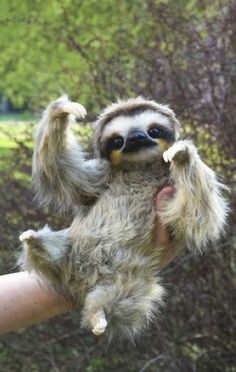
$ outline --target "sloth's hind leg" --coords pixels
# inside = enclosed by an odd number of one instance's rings
[[[50,285],[57,287],[61,286],[65,282],[66,270],[65,271],[66,262],[65,257],[69,248],[69,242],[68,231],[67,229],[55,232],[51,231],[47,225],[42,230],[36,231],[32,230],[28,230],[21,234],[19,238],[22,241],[24,249],[20,257],[18,262],[21,268],[30,272],[34,271],[45,280]]]
[[[107,325],[107,322],[105,314],[103,310],[104,309],[101,309],[97,310],[92,314],[91,315],[90,321],[92,326],[92,332],[96,335],[98,336],[102,334],[105,330]]]
[[[104,284],[97,285],[94,290],[87,295],[85,300],[82,317],[82,326],[91,329],[94,334],[99,335],[105,332],[110,338],[114,336],[123,337],[129,337],[132,341],[134,336],[141,333],[144,328],[149,324],[151,320],[155,319],[155,315],[158,311],[158,307],[162,304],[162,299],[164,292],[163,288],[159,285],[156,278],[151,276],[147,278],[142,276],[142,273],[138,272],[139,275],[119,277],[110,285]]]
[[[104,310],[104,307],[106,307],[106,301],[107,301],[104,288],[102,286],[98,286],[86,296],[83,312],[82,319],[82,325],[83,327],[91,329],[94,334],[98,336],[102,334],[105,330],[107,326],[107,321]]]

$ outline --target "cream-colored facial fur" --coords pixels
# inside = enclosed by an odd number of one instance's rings
[[[70,114],[82,119],[86,113],[85,109],[79,104],[71,102],[64,96],[49,105],[40,121],[36,135],[33,162],[33,184],[37,200],[41,206],[53,207],[61,211],[69,210],[74,212],[74,220],[71,226],[63,230],[54,232],[47,226],[38,231],[29,230],[20,236],[24,249],[20,259],[22,269],[35,272],[44,283],[73,303],[74,307],[82,310],[82,326],[92,330],[97,336],[103,333],[133,338],[141,333],[158,314],[159,309],[162,304],[164,291],[159,282],[158,273],[165,266],[185,247],[193,251],[205,249],[209,243],[215,243],[224,231],[228,209],[223,194],[225,188],[217,178],[215,174],[200,158],[194,145],[188,140],[177,141],[180,125],[173,111],[168,107],[140,97],[114,103],[104,110],[98,118],[94,138],[94,159],[88,161],[82,149],[77,143],[70,129]],[[171,249],[156,242],[156,225],[158,220],[171,231],[172,239]],[[159,211],[155,210],[154,199],[157,193],[166,185],[172,185],[176,191],[169,201],[164,200]],[[106,144],[114,134],[122,135],[124,146],[115,151]],[[164,132],[154,139],[149,138],[147,130],[153,123],[162,126]],[[139,130],[141,137],[134,136],[133,130]],[[128,142],[132,136],[133,146]]]
[[[160,113],[147,110],[143,112],[132,116],[120,116],[116,117],[109,122],[104,129],[101,138],[101,143],[105,142],[114,135],[120,135],[125,139],[130,131],[137,129],[135,128],[141,129],[148,134],[148,129],[156,125],[163,128],[169,128],[171,131],[171,126],[170,121],[167,116]],[[133,153],[125,154],[121,154],[121,150],[117,150],[112,153],[110,157],[110,160],[113,165],[127,164],[131,162],[132,163],[139,163],[148,162],[152,161],[167,149],[169,145],[164,139],[160,140],[156,140],[158,146],[150,148],[149,149],[145,148],[143,150]]]
[[[120,116],[116,117],[104,128],[103,135],[103,139],[109,136],[114,133],[118,133],[126,137],[130,129],[135,128],[140,128],[146,130],[153,124],[159,124],[163,126],[171,126],[167,116],[165,116],[157,112],[146,111],[139,114],[132,116],[133,117],[127,116]]]

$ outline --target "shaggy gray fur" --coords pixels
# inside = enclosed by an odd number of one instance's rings
[[[227,204],[222,195],[223,186],[217,179],[213,171],[202,162],[193,144],[189,141],[177,141],[179,128],[179,123],[171,109],[140,97],[126,101],[121,101],[108,107],[100,116],[95,131],[95,147],[96,159],[87,161],[81,147],[76,143],[69,126],[70,114],[83,118],[86,112],[81,105],[68,101],[67,97],[61,97],[47,108],[39,125],[36,137],[33,164],[33,183],[39,205],[54,206],[62,211],[72,207],[76,215],[71,226],[66,230],[54,232],[47,227],[37,232],[30,230],[22,234],[20,238],[23,242],[24,250],[20,260],[22,269],[36,272],[43,281],[57,292],[72,301],[75,307],[82,307],[82,326],[91,329],[98,335],[105,331],[109,335],[115,334],[132,338],[140,333],[158,313],[164,292],[157,276],[158,271],[174,258],[177,253],[187,245],[191,249],[202,249],[210,242],[215,242],[224,230],[227,213]],[[156,112],[169,129],[173,132],[177,142],[169,144],[165,152],[159,143],[154,149],[145,150],[137,156],[133,154],[122,157],[119,164],[114,165],[110,159],[100,159],[100,145],[107,139],[103,137],[104,130],[117,118],[137,117],[137,121]],[[157,219],[172,231],[173,241],[171,249],[167,249],[156,242],[155,236]],[[177,191],[169,201],[163,201],[158,216],[154,204],[155,194],[167,185],[173,185]]]

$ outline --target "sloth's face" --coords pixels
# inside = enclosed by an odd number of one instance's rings
[[[168,116],[160,113],[148,110],[136,115],[130,116],[118,116],[111,120],[106,126],[102,134],[101,143],[102,153],[106,158],[110,160],[113,165],[117,166],[126,163],[150,163],[161,157],[163,152],[175,141],[175,135],[170,123]]]

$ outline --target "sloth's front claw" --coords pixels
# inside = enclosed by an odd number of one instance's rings
[[[80,104],[75,102],[70,102],[68,101],[61,105],[61,109],[63,113],[65,113],[72,114],[78,118],[84,118],[86,115],[86,111],[84,107]]]
[[[187,161],[193,153],[196,153],[196,150],[194,146],[191,142],[183,140],[184,141],[179,141],[174,144],[167,150],[163,153],[163,158],[165,162],[169,162],[176,161],[181,163]]]
[[[54,117],[58,117],[62,116],[66,114],[71,114],[75,116],[76,118],[83,119],[86,115],[87,114],[86,110],[81,104],[74,102],[69,101],[67,97],[68,96],[62,96],[54,102],[52,103],[50,107],[51,113]]]

